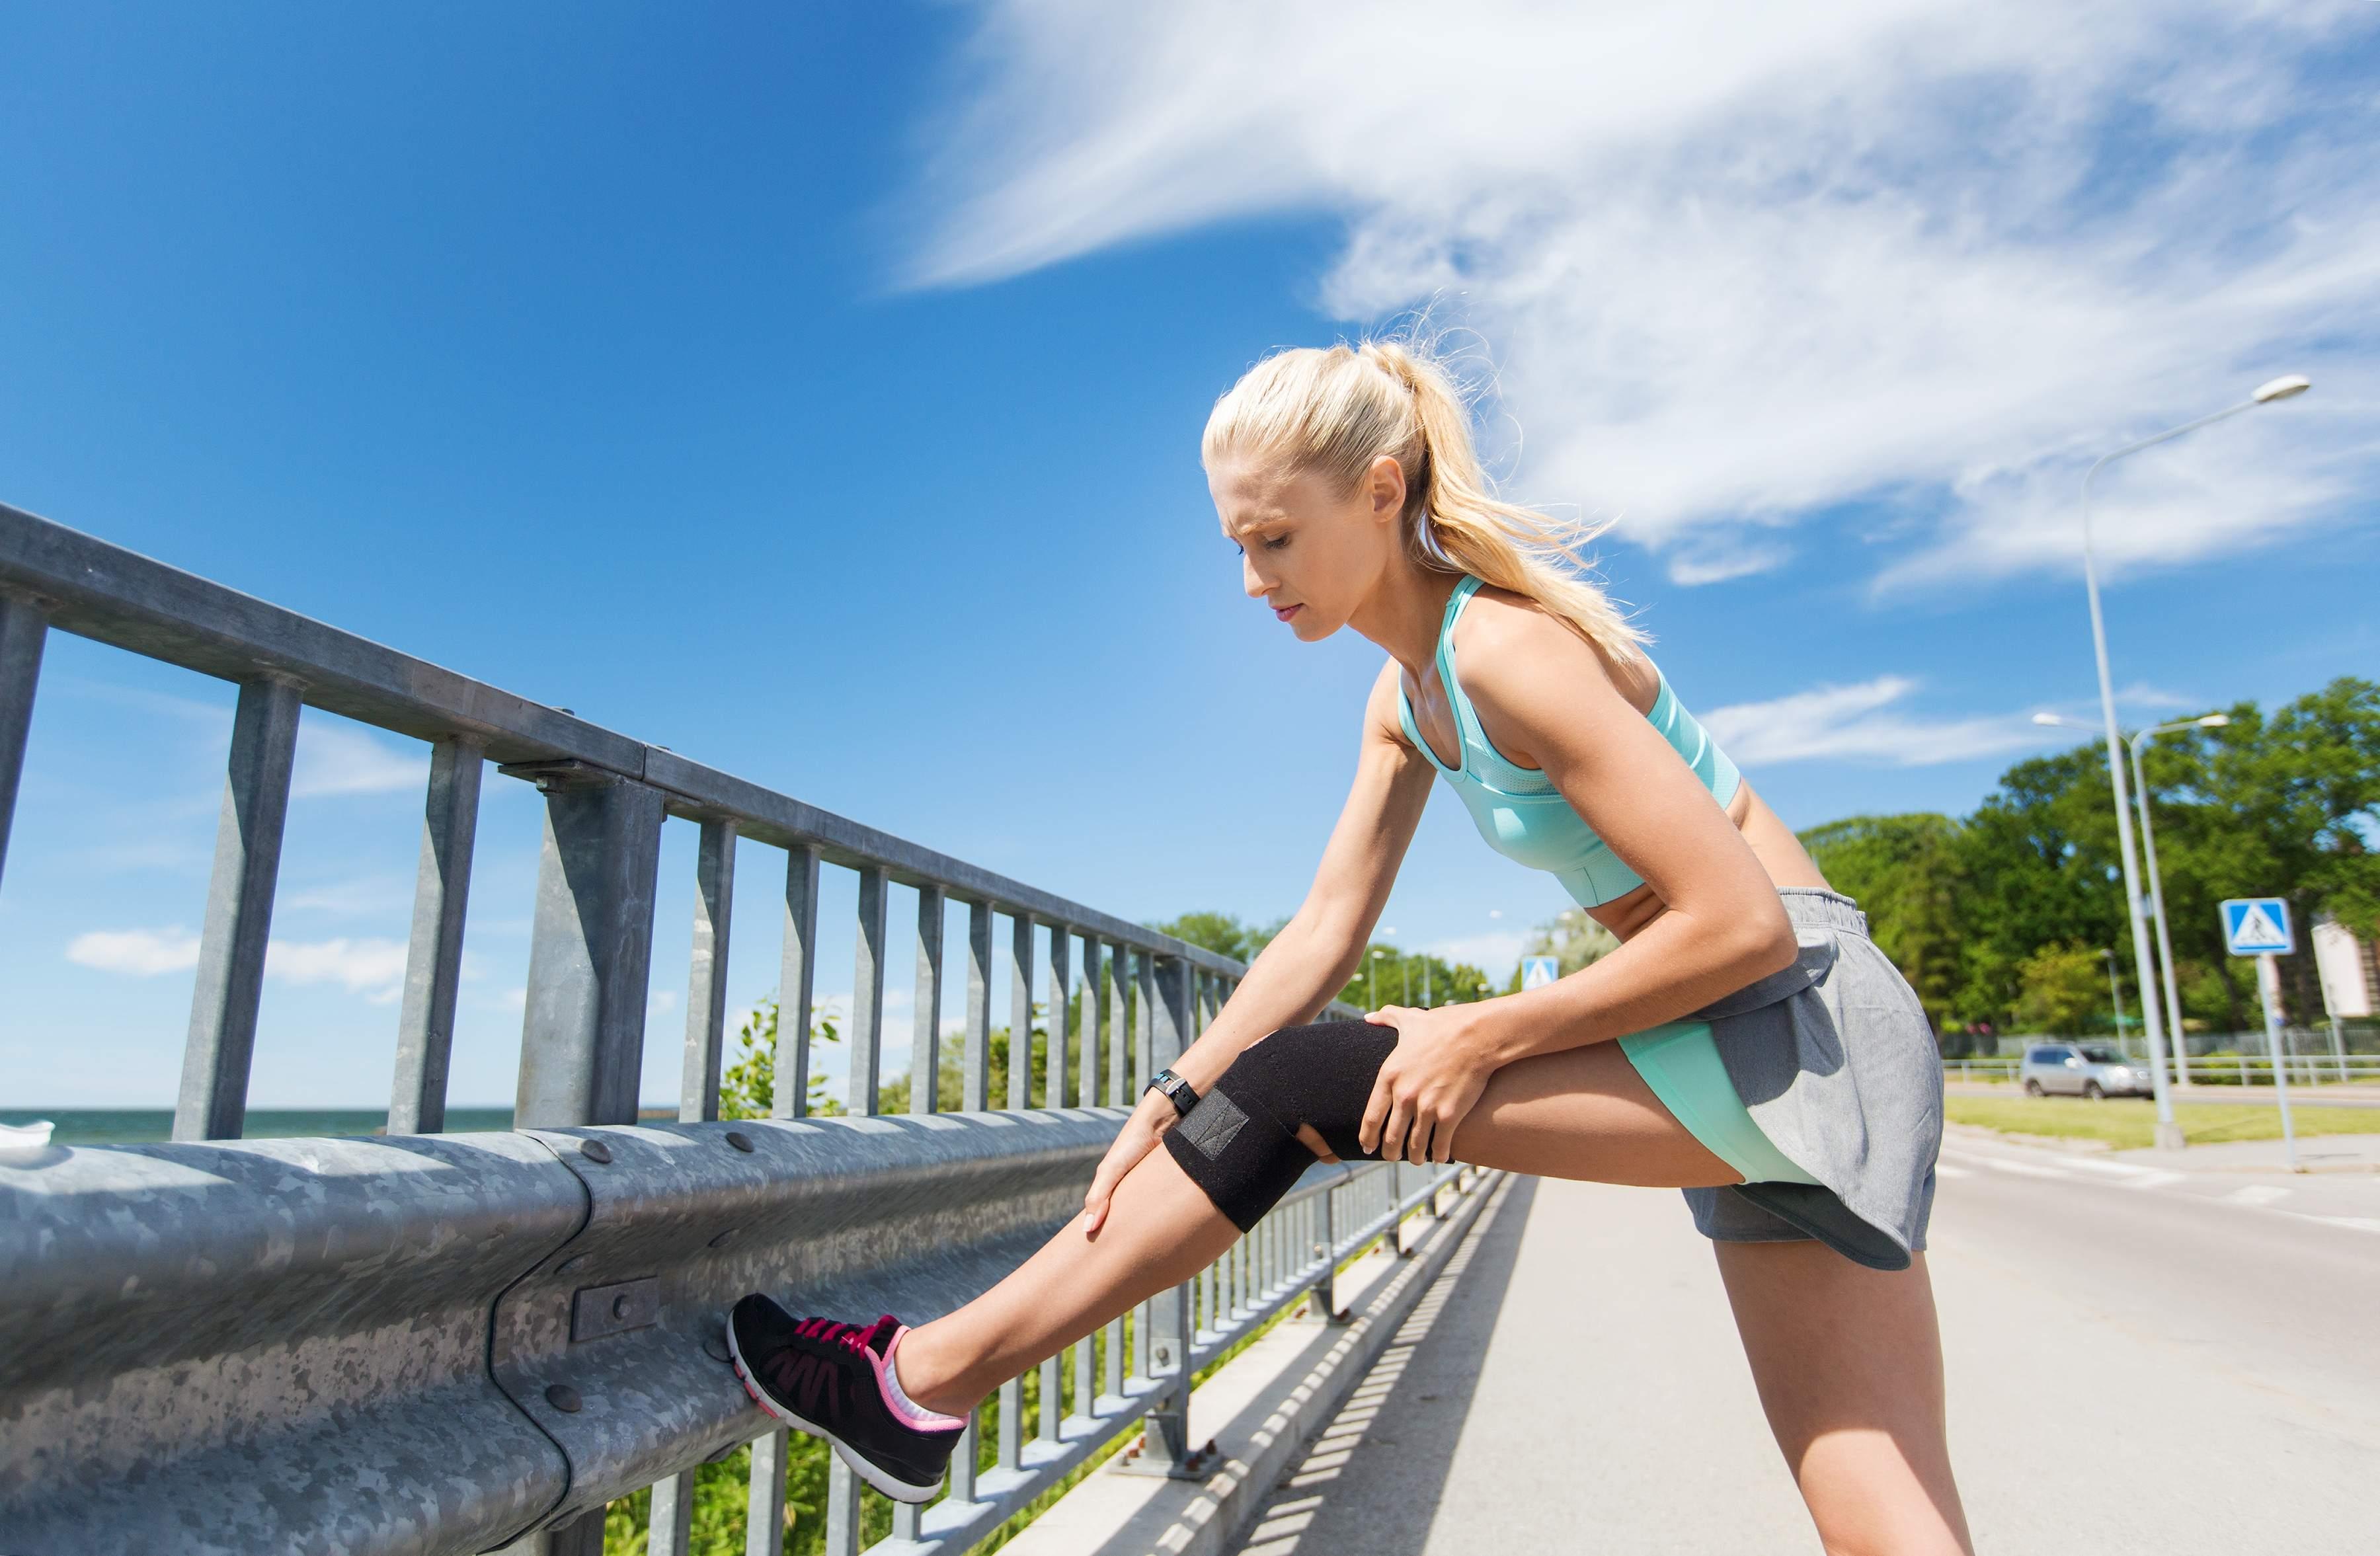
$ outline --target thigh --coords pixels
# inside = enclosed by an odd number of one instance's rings
[[[1457,1125],[1452,1152],[1458,1161],[1538,1175],[1645,1186],[1699,1187],[1739,1184],[1741,1175],[1694,1137],[1659,1101],[1617,1043],[1607,1041],[1522,1059],[1495,1071],[1473,1111]]]
[[[1925,1256],[1905,1270],[1888,1272],[1863,1268],[1815,1242],[1717,1243],[1718,1263],[1766,1414],[1829,1553],[1884,1552],[1952,1556],[1973,1550],[1948,1456],[1940,1343]]]

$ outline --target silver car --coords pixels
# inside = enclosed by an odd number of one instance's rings
[[[2080,1095],[2095,1100],[2112,1095],[2147,1096],[2152,1092],[2152,1077],[2146,1065],[2131,1060],[2111,1045],[2093,1042],[2046,1042],[2029,1045],[2017,1075],[2023,1091],[2035,1097],[2050,1094]]]

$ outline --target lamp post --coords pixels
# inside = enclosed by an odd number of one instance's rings
[[[2113,461],[2250,409],[2292,397],[2311,387],[2306,377],[2292,375],[2271,380],[2255,389],[2248,400],[2116,449],[2097,458],[2087,469],[2081,488],[2084,571],[2103,714],[2104,733],[2117,812],[2119,849],[2137,978],[2143,999],[2143,1023],[2148,1041],[2157,1115],[2155,1138],[2159,1149],[2180,1149],[2186,1143],[2174,1118],[2165,1067],[2163,1033],[2141,897],[2106,640],[2090,527],[2091,485],[2099,471]]]
[[[2175,1080],[2184,1088],[2192,1088],[2179,998],[2175,963],[2170,945],[2168,922],[2162,898],[2161,879],[2154,839],[2149,790],[2144,779],[2142,754],[2145,742],[2158,735],[2191,728],[2215,728],[2228,725],[2228,714],[2215,713],[2193,720],[2155,726],[2134,735],[2129,742],[2152,909],[2155,917],[2166,1007],[2171,1017]]]
[[[2114,1017],[2117,1042],[2119,1052],[2123,1051],[2123,1030],[2127,1017],[2120,992],[2116,966],[2116,956],[2113,950],[2100,947],[2097,954],[2107,964]]]
[[[1372,951],[1366,966],[1367,978],[1367,1004],[1374,1010],[1379,1009],[1377,998],[1377,962],[1388,955],[1389,952],[1383,948],[1377,948]]]

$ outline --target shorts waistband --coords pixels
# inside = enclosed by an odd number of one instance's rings
[[[1867,918],[1852,898],[1828,889],[1799,886],[1777,888],[1789,919],[1796,923],[1815,924],[1864,936],[1869,933]]]

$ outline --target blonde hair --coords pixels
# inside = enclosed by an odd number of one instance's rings
[[[1352,492],[1378,456],[1393,456],[1403,474],[1408,494],[1399,525],[1407,554],[1429,572],[1469,574],[1527,598],[1622,663],[1637,657],[1649,636],[1632,624],[1600,588],[1585,578],[1579,549],[1603,527],[1564,520],[1497,498],[1476,456],[1465,398],[1441,359],[1426,344],[1378,338],[1358,345],[1284,349],[1258,362],[1217,401],[1202,438],[1203,461],[1235,453],[1284,461],[1294,471],[1316,470]]]

